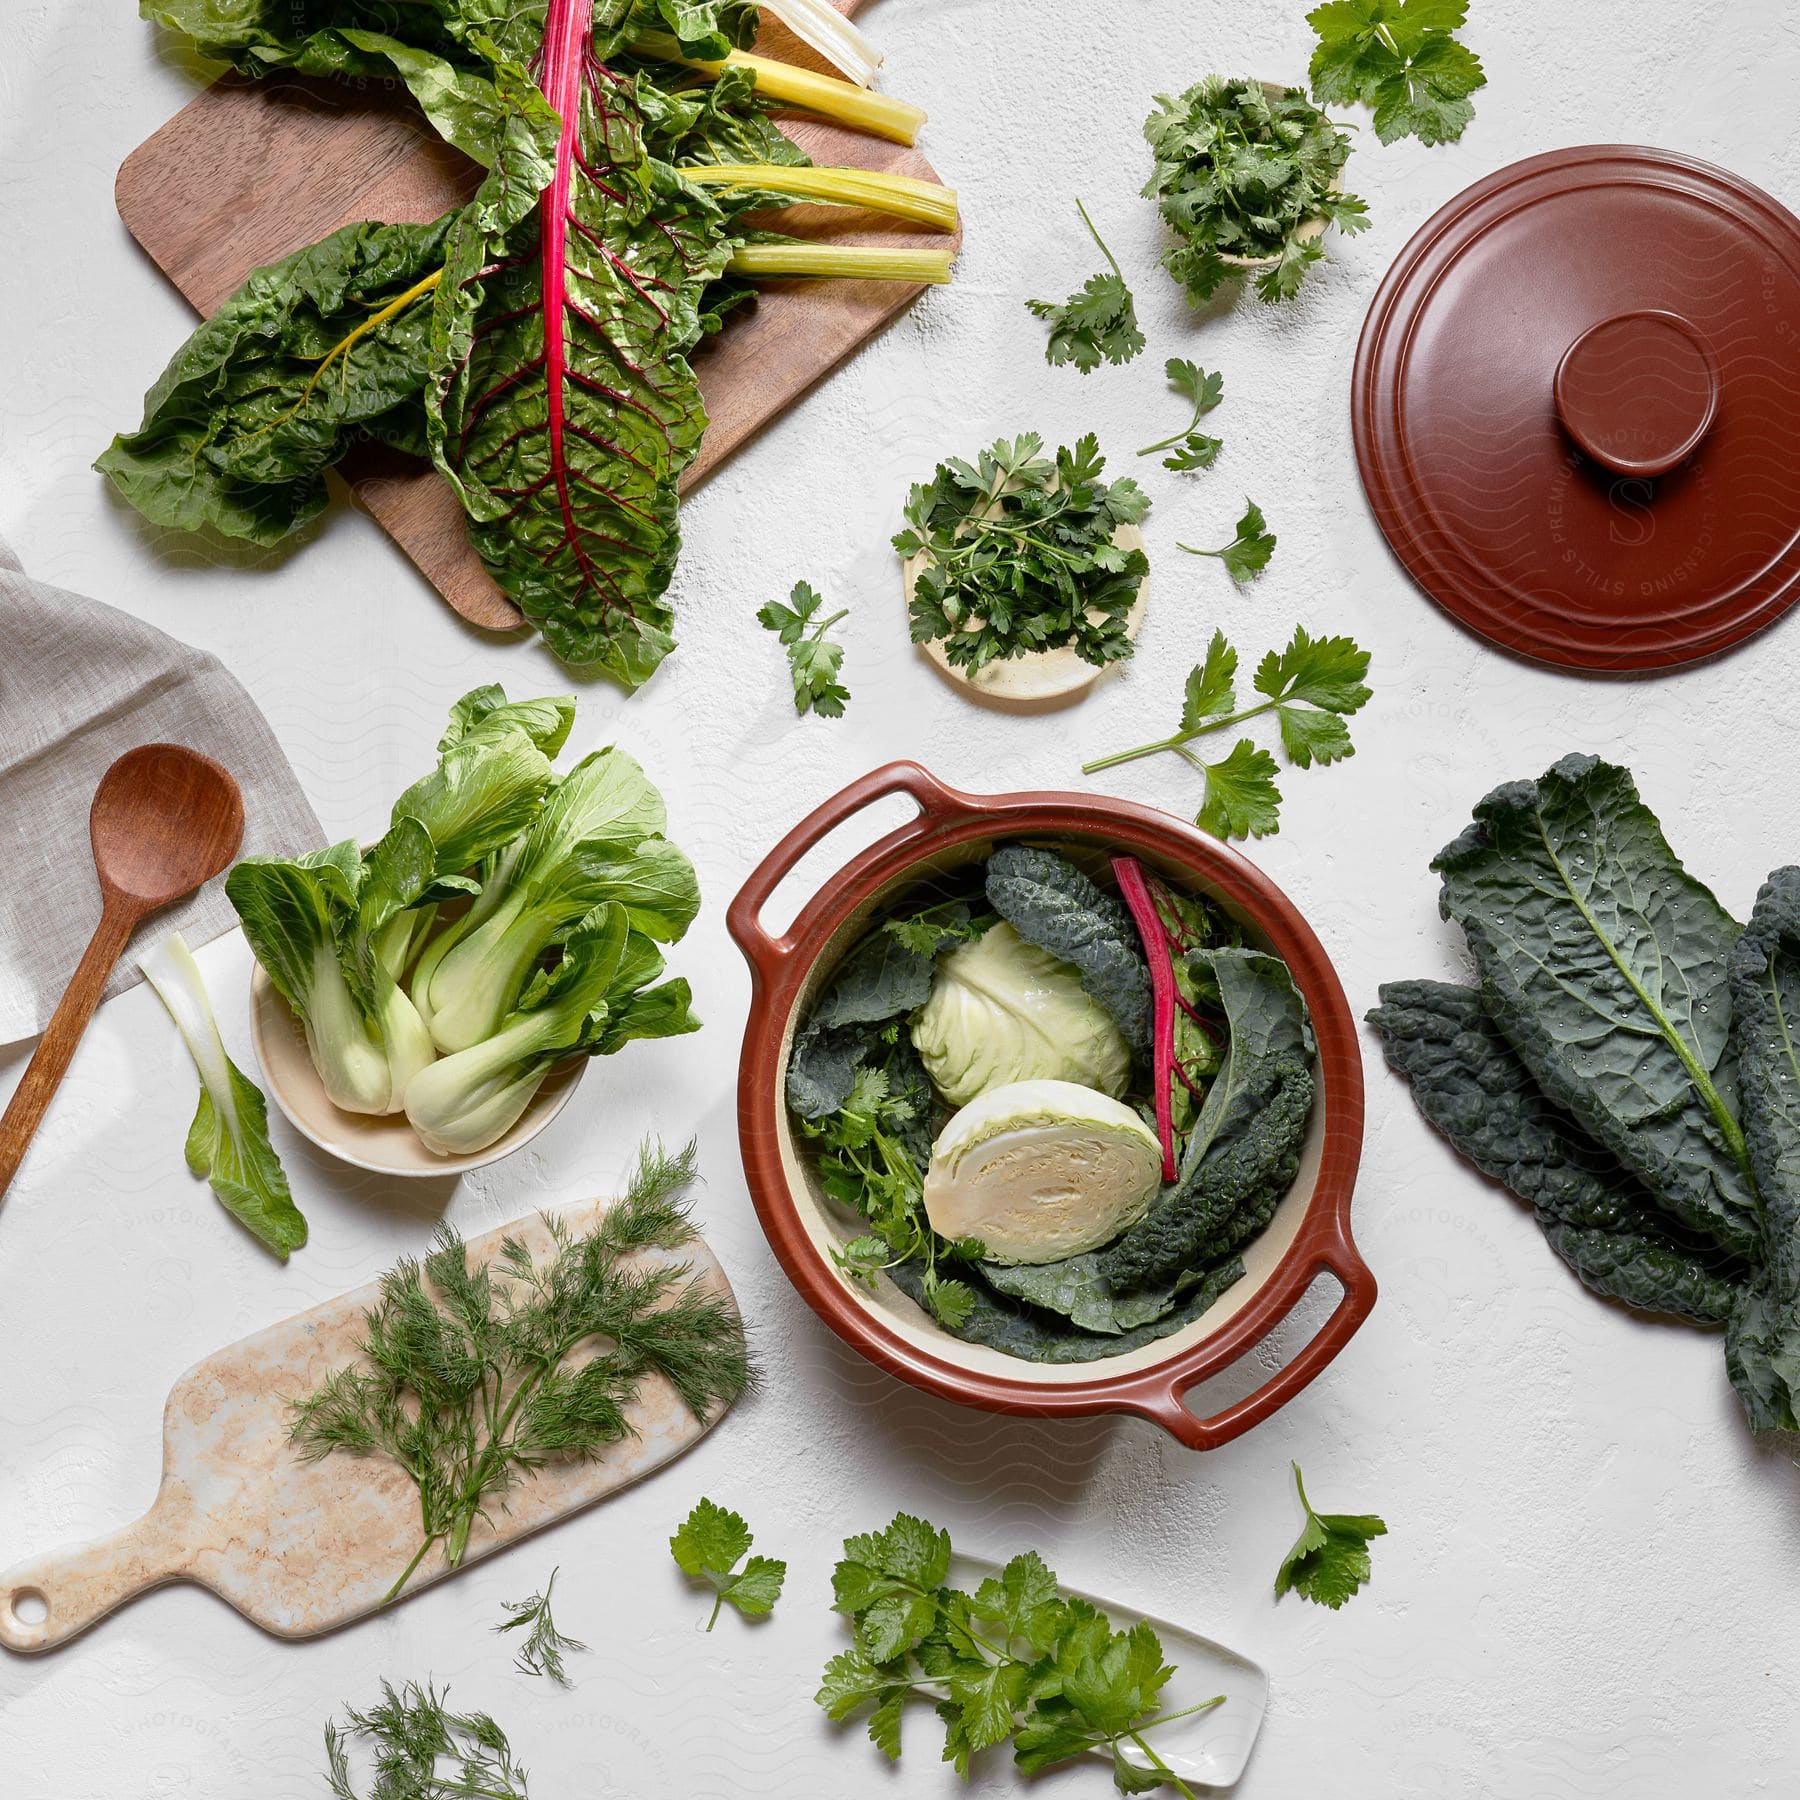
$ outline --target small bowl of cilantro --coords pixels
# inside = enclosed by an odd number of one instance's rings
[[[1230,279],[1254,275],[1256,291],[1265,302],[1295,297],[1310,267],[1324,258],[1323,235],[1331,225],[1350,235],[1368,227],[1366,203],[1338,185],[1351,146],[1347,131],[1310,102],[1302,91],[1255,79],[1209,76],[1177,97],[1161,95],[1143,129],[1156,163],[1144,196],[1156,199],[1174,238],[1162,262],[1198,307]]]

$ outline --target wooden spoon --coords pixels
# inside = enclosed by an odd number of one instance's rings
[[[210,758],[175,744],[150,744],[133,749],[114,762],[101,779],[90,810],[90,841],[103,899],[101,921],[0,1122],[0,1196],[8,1188],[99,1001],[108,977],[137,924],[149,914],[188,895],[231,862],[241,842],[244,818],[241,791],[228,771]]]

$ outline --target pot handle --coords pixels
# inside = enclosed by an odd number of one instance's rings
[[[1377,1295],[1376,1278],[1344,1230],[1335,1242],[1320,1251],[1308,1273],[1308,1284],[1321,1273],[1329,1273],[1342,1285],[1342,1296],[1321,1330],[1288,1362],[1261,1387],[1214,1415],[1199,1417],[1185,1404],[1185,1396],[1203,1377],[1157,1376],[1140,1391],[1133,1409],[1164,1428],[1183,1445],[1194,1450],[1215,1449],[1253,1428],[1289,1402],[1335,1358],[1371,1311]]]
[[[772,936],[761,925],[760,915],[769,898],[803,856],[832,831],[875,802],[897,793],[907,793],[917,802],[921,812],[880,842],[884,850],[922,832],[921,820],[931,824],[980,812],[980,803],[944,785],[923,766],[911,761],[896,761],[867,773],[821,804],[782,839],[750,876],[728,909],[727,928],[750,963],[760,983],[766,985],[794,947],[794,935]]]

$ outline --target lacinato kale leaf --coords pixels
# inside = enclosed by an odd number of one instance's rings
[[[1500,787],[1477,807],[1476,822],[1438,858],[1445,915],[1462,922],[1482,980],[1478,991],[1430,981],[1388,984],[1370,1017],[1393,1067],[1408,1078],[1424,1116],[1479,1167],[1534,1204],[1547,1239],[1590,1287],[1634,1305],[1726,1325],[1726,1366],[1753,1429],[1800,1428],[1800,1058],[1793,1033],[1800,1004],[1800,868],[1777,869],[1762,889],[1746,929],[1677,861],[1625,769],[1570,755],[1539,779]]]
[[[1800,1029],[1800,867],[1776,869],[1760,892],[1748,926],[1731,958],[1732,1023],[1745,1139],[1760,1202],[1758,1274],[1726,1334],[1728,1366],[1754,1428],[1798,1428],[1800,1410],[1800,1056],[1795,1047]]]
[[[1304,1002],[1285,964],[1264,952],[1230,948],[1192,952],[1191,960],[1215,981],[1230,1031],[1224,1062],[1210,1086],[1184,1152],[1179,1175],[1141,1220],[1100,1253],[1102,1271],[1118,1292],[1132,1292],[1179,1283],[1234,1253],[1262,1229],[1294,1179],[1314,1097],[1312,1033]]]
[[[1532,1205],[1549,1242],[1588,1287],[1634,1306],[1713,1323],[1729,1317],[1741,1296],[1744,1271],[1716,1246],[1697,1239],[1659,1207],[1652,1193],[1567,1113],[1548,1101],[1471,988],[1431,981],[1385,983],[1370,1017],[1390,1066],[1408,1079],[1421,1114],[1480,1169]]]
[[[1477,805],[1474,823],[1431,865],[1442,875],[1441,911],[1462,926],[1480,976],[1484,1003],[1545,1094],[1574,1116],[1687,1225],[1740,1255],[1756,1250],[1755,1202],[1744,1135],[1737,1119],[1727,971],[1741,928],[1677,860],[1625,768],[1570,755],[1537,780],[1503,785]]]
[[[1041,847],[1015,843],[998,846],[987,864],[986,893],[992,908],[1027,940],[1072,964],[1080,972],[1082,987],[1111,1016],[1137,1056],[1147,1061],[1150,1045],[1151,993],[1148,967],[1128,911],[1116,897],[1104,892],[1067,858]]]

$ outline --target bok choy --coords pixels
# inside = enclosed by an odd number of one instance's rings
[[[284,1260],[307,1241],[307,1223],[293,1202],[287,1178],[268,1134],[265,1096],[230,1059],[221,1040],[201,973],[183,938],[177,932],[164,939],[140,964],[143,975],[169,1010],[202,1080],[199,1103],[185,1142],[186,1161],[194,1175],[207,1180],[220,1201],[260,1242]]]
[[[365,851],[352,840],[297,857],[244,858],[225,883],[253,951],[300,1022],[327,1097],[345,1111],[407,1116],[426,1144],[443,1155],[482,1150],[510,1129],[556,1061],[579,1054],[611,1054],[628,1041],[696,1030],[685,981],[662,982],[661,944],[679,940],[699,908],[698,883],[688,859],[663,836],[663,799],[632,758],[615,749],[597,750],[559,778],[551,762],[571,731],[574,702],[566,696],[513,703],[494,685],[468,693],[454,706],[435,768],[396,800],[388,832]]]

